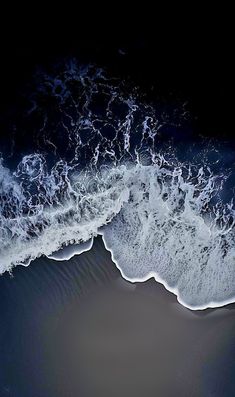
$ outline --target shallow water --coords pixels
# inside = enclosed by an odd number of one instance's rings
[[[67,261],[55,261],[45,258],[36,259],[29,267],[16,266],[11,275],[5,273],[0,279],[0,346],[1,350],[0,371],[0,395],[16,397],[58,397],[79,396],[83,397],[148,396],[196,396],[200,397],[233,395],[235,391],[234,371],[235,337],[235,315],[234,304],[221,308],[202,311],[190,311],[178,303],[175,296],[167,291],[163,286],[151,280],[144,283],[130,283],[122,279],[100,237],[95,239],[92,249]]]

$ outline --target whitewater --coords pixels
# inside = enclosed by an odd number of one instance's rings
[[[164,132],[182,125],[185,113],[168,111],[145,101],[135,89],[125,86],[124,82],[109,77],[100,69],[90,65],[85,67],[71,61],[56,68],[53,74],[42,73],[38,78],[36,87],[30,97],[30,106],[25,117],[25,128],[32,128],[31,135],[35,138],[31,153],[24,154],[15,167],[8,165],[3,152],[0,169],[0,272],[11,271],[18,265],[28,266],[34,259],[43,255],[56,260],[65,260],[92,248],[93,239],[98,235],[102,235],[105,245],[124,278],[132,282],[141,282],[153,277],[176,295],[180,303],[193,310],[221,306],[235,301],[235,218],[232,191],[234,185],[232,163],[224,169],[226,153],[214,145],[199,145],[190,152],[186,142],[184,155],[170,139],[163,141],[162,136]],[[36,115],[41,117],[34,126],[27,121]],[[53,98],[53,104],[48,105],[48,98]]]

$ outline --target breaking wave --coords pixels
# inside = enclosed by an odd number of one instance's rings
[[[93,66],[83,67],[71,61],[51,75],[45,73],[39,75],[36,88],[30,98],[30,105],[24,115],[22,126],[30,137],[29,153],[25,154],[15,167],[7,163],[5,152],[0,167],[0,272],[10,271],[18,264],[28,265],[34,258],[44,255],[60,260],[69,258],[74,254],[90,248],[94,237],[101,234],[123,276],[131,281],[141,281],[154,277],[175,293],[182,304],[192,309],[200,309],[235,301],[235,255],[234,210],[231,192],[233,171],[229,157],[229,153],[210,143],[200,142],[193,144],[192,139],[176,141],[184,129],[186,116],[184,108],[178,111],[148,104],[140,96],[138,92],[118,80],[109,78],[103,71]],[[73,246],[79,249],[60,255],[60,249]],[[17,140],[11,146],[17,148]]]

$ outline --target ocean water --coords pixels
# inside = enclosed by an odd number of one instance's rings
[[[132,282],[143,281],[153,277],[177,296],[179,302],[190,309],[202,309],[221,306],[235,301],[235,247],[233,194],[234,184],[234,148],[227,143],[195,136],[190,125],[190,115],[183,103],[166,105],[162,103],[151,103],[130,83],[117,79],[94,65],[83,65],[74,60],[68,60],[38,73],[32,80],[21,109],[12,122],[12,134],[4,138],[0,171],[0,272],[13,272],[16,265],[28,266],[35,258],[46,257],[62,260],[90,248],[94,237],[101,235],[107,249],[111,251],[113,259],[124,278]]]

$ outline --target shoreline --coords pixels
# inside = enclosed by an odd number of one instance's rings
[[[235,303],[235,297],[220,302],[216,302],[212,301],[207,304],[203,305],[189,305],[179,298],[179,289],[170,287],[167,282],[160,277],[156,272],[149,272],[145,277],[141,278],[130,278],[126,276],[122,269],[117,262],[114,257],[112,249],[108,247],[103,234],[100,230],[98,235],[93,237],[89,240],[83,243],[69,245],[59,250],[54,252],[50,255],[44,257],[57,261],[68,261],[75,256],[91,250],[94,244],[94,240],[101,236],[105,249],[110,252],[112,261],[120,272],[122,277],[124,280],[133,284],[136,283],[143,283],[153,278],[157,284],[158,283],[164,286],[165,289],[171,293],[177,298],[177,302],[184,307],[192,311],[203,311],[209,309],[213,309],[222,308]],[[24,264],[19,264],[22,266],[27,267],[36,259],[33,259]],[[38,258],[39,260],[43,255]]]

